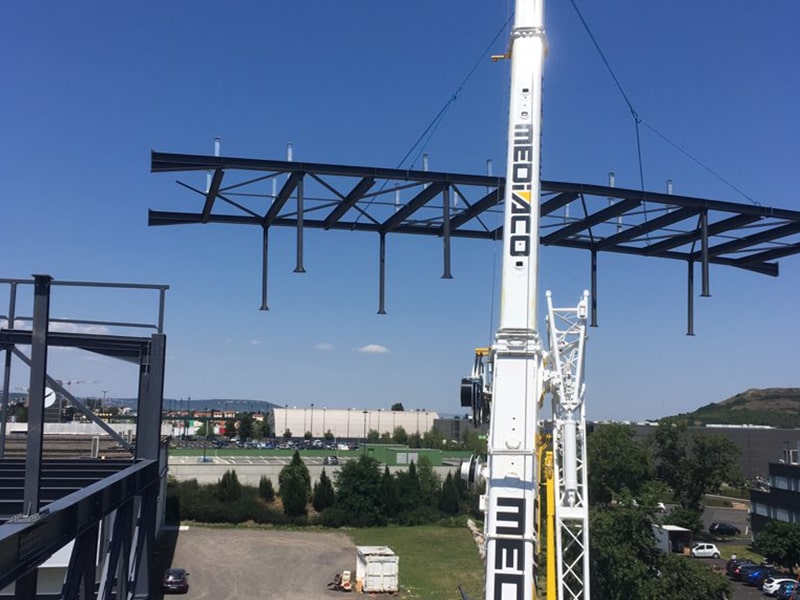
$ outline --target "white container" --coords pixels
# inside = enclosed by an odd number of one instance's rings
[[[399,558],[388,546],[357,546],[356,583],[356,589],[366,593],[381,592],[397,592],[399,588]]]

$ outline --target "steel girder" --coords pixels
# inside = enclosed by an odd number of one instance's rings
[[[43,562],[52,554],[71,540],[78,538],[94,527],[106,516],[145,492],[150,487],[158,488],[159,480],[158,460],[143,460],[123,467],[116,472],[50,503],[38,513],[28,518],[12,519],[0,526],[0,590]],[[87,463],[87,469],[98,468]],[[90,558],[95,565],[95,555]]]
[[[261,309],[266,310],[267,234],[270,227],[295,227],[298,237],[298,270],[302,270],[302,239],[305,229],[361,231],[375,233],[381,237],[380,261],[384,260],[386,234],[427,235],[444,239],[444,276],[449,277],[449,242],[451,238],[501,240],[504,178],[495,176],[229,157],[152,152],[151,169],[154,173],[208,171],[214,175],[208,192],[178,182],[198,195],[198,212],[149,210],[150,226],[205,223],[258,226],[264,229]],[[800,254],[800,211],[669,194],[579,183],[541,181],[540,236],[541,245],[588,250],[592,256],[592,276],[595,281],[598,252],[671,259],[702,266],[703,295],[709,294],[708,266],[712,264],[734,267],[776,277],[780,271],[777,259]],[[378,312],[384,313],[384,270],[381,262]],[[592,325],[595,325],[596,287],[592,285]]]
[[[442,192],[449,187],[458,190],[449,218],[450,236],[497,240],[503,233],[481,222],[481,217],[502,213],[503,177],[327,164],[152,152],[151,165],[152,172],[208,171],[244,173],[245,179],[201,193],[203,203],[197,213],[149,210],[149,225],[208,223],[296,226],[297,213],[293,204],[286,201],[296,190],[296,181],[305,175],[303,226],[313,228],[441,236],[443,229]],[[718,242],[710,252],[709,261],[777,276],[777,265],[769,261],[751,261],[751,257],[768,249],[785,248],[785,255],[799,253],[800,211],[653,192],[577,183],[542,181],[542,244],[694,261],[700,257],[691,246],[701,239],[696,217],[705,212],[709,217],[709,226]],[[266,180],[289,177],[275,199],[262,183]],[[249,172],[269,172],[269,176],[247,179]],[[218,201],[213,212],[207,198],[213,192]],[[393,200],[398,191],[408,197],[398,205]],[[308,215],[321,213],[325,216],[315,218]]]

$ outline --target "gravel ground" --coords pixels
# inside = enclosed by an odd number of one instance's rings
[[[224,529],[190,527],[179,532],[172,566],[188,569],[190,590],[183,598],[225,600],[269,599],[274,600],[308,600],[318,598],[345,598],[350,596],[326,589],[335,573],[348,569],[354,572],[356,560],[355,546],[346,536],[334,533],[291,531]]]

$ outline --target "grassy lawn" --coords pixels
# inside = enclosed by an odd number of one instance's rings
[[[738,558],[748,558],[752,560],[756,563],[760,563],[765,559],[762,555],[752,550],[749,543],[738,544],[737,542],[732,544],[719,545],[722,554],[722,558],[729,559],[732,554],[736,554]]]
[[[399,557],[400,592],[403,599],[452,600],[459,598],[458,585],[473,600],[483,597],[484,568],[474,541],[467,527],[418,526],[414,527],[395,527],[356,529],[347,532],[356,545],[370,545],[389,546]]]

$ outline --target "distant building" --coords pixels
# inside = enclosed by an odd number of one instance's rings
[[[788,448],[784,450],[784,459],[779,462],[769,462],[769,473],[765,489],[752,490],[750,494],[751,512],[751,525],[754,537],[769,520],[777,520],[794,523],[800,523],[800,462],[797,457],[800,453],[800,442],[795,449]]]
[[[402,427],[409,435],[417,433],[421,435],[430,430],[439,416],[437,412],[421,409],[399,411],[358,408],[344,409],[321,407],[312,404],[307,407],[275,407],[266,415],[277,437],[282,437],[287,428],[295,438],[304,437],[307,431],[314,438],[323,438],[329,430],[335,439],[354,440],[366,439],[368,432],[374,430],[382,434],[387,433],[392,434],[397,427]]]
[[[784,449],[788,447],[794,447],[800,444],[800,429],[783,429],[759,426],[737,425],[690,426],[688,431],[706,434],[718,434],[730,440],[740,448],[739,463],[744,479],[753,480],[767,475],[767,466],[770,462],[780,460]],[[654,431],[657,424],[629,423],[635,429],[637,439],[643,439],[647,437]],[[590,425],[591,428],[603,425],[599,421]]]

